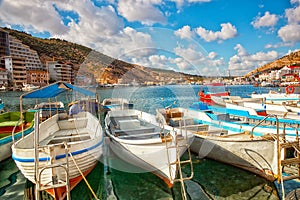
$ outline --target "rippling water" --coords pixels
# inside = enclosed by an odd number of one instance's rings
[[[197,155],[193,155],[194,178],[185,182],[188,199],[278,199],[277,191],[274,183],[268,182],[264,179],[248,172],[232,166],[227,165],[208,159],[198,159]],[[151,173],[131,173],[119,171],[102,163],[108,163],[115,157],[106,158],[105,162],[99,162],[95,169],[87,176],[88,180],[99,199],[119,199],[123,200],[132,199],[136,200],[157,199],[181,199],[181,193],[180,186],[177,182],[173,188],[168,188],[163,181]],[[202,86],[178,86],[172,85],[170,86],[134,87],[114,88],[103,88],[96,91],[99,93],[101,100],[111,97],[120,97],[128,99],[133,103],[135,108],[141,110],[155,114],[155,109],[172,105],[180,107],[187,107],[199,99],[197,95]],[[10,158],[0,163],[0,199],[26,199],[27,196],[24,197],[24,188],[31,188]],[[252,92],[262,93],[267,92],[271,89],[276,91],[276,88],[257,88],[250,86],[232,86],[221,89],[230,91],[231,95],[239,95],[243,97],[249,97]],[[2,92],[0,95],[5,104],[5,110],[19,110],[19,97],[23,92]],[[83,181],[72,192],[72,199],[93,199],[91,194]],[[61,95],[59,99],[65,103],[77,97],[71,93],[67,95]],[[30,108],[35,104],[35,100],[24,100],[23,105],[24,109]],[[287,186],[288,190],[295,189],[296,183],[293,182]],[[188,166],[183,166],[183,172],[188,175],[190,171]],[[128,165],[122,161],[118,160],[123,165]],[[205,87],[204,90],[210,90]],[[128,167],[135,168],[129,165]]]

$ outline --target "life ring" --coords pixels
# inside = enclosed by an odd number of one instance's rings
[[[287,86],[285,90],[286,90],[286,94],[293,94],[295,90],[295,89],[292,85],[288,85],[290,86]]]

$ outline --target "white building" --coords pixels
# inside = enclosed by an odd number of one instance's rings
[[[9,81],[14,88],[15,89],[20,88],[25,84],[27,83],[26,64],[25,58],[18,57],[6,56],[5,58],[4,56],[5,62],[5,68],[7,71],[7,76]]]
[[[72,66],[61,62],[56,61],[52,61],[47,63],[48,66],[47,66],[49,74],[50,80],[51,82],[62,81],[70,83],[73,83],[74,79],[73,73]]]

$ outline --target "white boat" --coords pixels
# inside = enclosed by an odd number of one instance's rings
[[[162,127],[157,121],[155,116],[135,109],[125,109],[123,110],[113,110],[108,112],[105,118],[105,128],[107,136],[111,139],[110,148],[118,157],[127,162],[142,169],[147,172],[152,172],[165,181],[170,188],[172,186],[177,175],[178,165],[176,162],[189,147],[189,145],[192,141],[193,137],[190,132],[183,133],[178,130],[166,125]],[[176,142],[178,146],[175,149]]]
[[[248,102],[244,102],[244,103],[240,105],[247,108],[245,109],[251,108],[249,109],[254,109],[257,111],[264,111],[266,115],[277,115],[278,117],[291,119],[300,120],[300,107],[296,106],[289,105],[283,104],[262,103]],[[230,106],[230,104],[227,105]],[[237,108],[240,109],[240,107]]]
[[[212,115],[212,111],[208,110],[201,110],[203,111],[180,108],[173,108],[166,110],[158,110],[159,113],[163,113],[166,118],[166,123],[175,126],[179,116],[183,119],[185,118],[188,122],[186,125],[187,129],[193,132],[195,138],[191,146],[191,151],[198,154],[200,158],[206,157],[244,169],[261,176],[271,181],[273,181],[281,175],[281,165],[280,161],[284,159],[283,149],[278,150],[278,144],[276,140],[277,133],[271,134],[267,131],[259,134],[255,134],[256,130],[251,135],[252,128],[255,126],[250,126],[250,129],[243,129],[242,124],[226,121],[226,115],[222,114],[216,115]],[[172,113],[181,113],[173,116]]]
[[[6,91],[7,89],[3,84],[0,88],[0,91]]]
[[[274,91],[270,91],[269,93],[255,94],[255,93],[250,95],[252,96],[250,97],[255,98],[264,99],[264,102],[269,103],[280,104],[288,102],[292,103],[296,103],[300,101],[300,94],[290,93],[278,93]]]
[[[125,109],[129,109],[133,108],[133,104],[129,102],[129,100],[128,99],[120,98],[107,98],[102,101],[102,109],[105,113],[106,112],[110,110],[116,110]]]
[[[23,85],[22,89],[21,87],[22,91],[28,92],[29,91],[35,90],[41,87],[37,86],[36,86],[32,84],[23,84]]]
[[[263,119],[267,117],[266,110],[255,110],[257,109],[227,103],[226,108],[211,106],[207,106],[207,108],[196,109],[192,105],[192,109],[202,111],[209,117],[202,119],[202,121],[209,123],[209,119],[224,123],[226,123],[226,127],[234,128],[240,132],[244,131],[251,132],[255,125],[263,120],[265,121],[255,128],[255,132],[254,132],[257,136],[261,136],[267,133],[272,134],[277,134],[276,121],[277,116],[280,135],[281,134],[285,133],[287,140],[293,140],[296,135],[295,130],[300,131],[299,127],[300,123],[300,119],[291,119],[273,115],[268,116],[266,120]]]
[[[33,109],[29,109],[36,112],[39,112],[39,116],[41,121],[43,121],[56,114],[61,113],[66,113],[66,111],[63,102],[59,101],[56,101],[52,102],[42,102],[35,105]]]
[[[243,98],[239,96],[211,96],[211,100],[217,105],[224,106],[225,108],[227,102],[228,103],[234,104],[238,105],[242,105],[245,102],[255,102],[260,103],[258,102],[263,102],[263,99],[261,98]]]
[[[96,117],[89,112],[81,112],[70,118],[64,113],[59,113],[52,116],[39,124],[39,113],[35,114],[35,128],[34,132],[16,142],[12,145],[13,159],[23,175],[36,185],[36,191],[45,190],[56,199],[64,199],[75,186],[95,167],[102,154],[102,148],[104,140],[103,134],[100,122]],[[21,95],[20,99],[27,98],[49,98],[54,97],[65,91],[76,91],[90,96],[95,94],[91,92],[64,82],[58,82],[43,88]]]

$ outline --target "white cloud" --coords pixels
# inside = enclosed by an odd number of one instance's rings
[[[221,31],[214,32],[210,30],[207,30],[202,27],[198,27],[196,30],[196,33],[202,38],[206,41],[209,42],[217,40],[224,40],[232,38],[236,36],[237,35],[237,31],[235,27],[230,23],[224,23],[220,25],[222,26]]]
[[[160,11],[158,7],[155,7],[158,5],[163,2],[160,0],[119,0],[118,5],[118,11],[120,15],[121,15],[129,21],[132,22],[136,21],[140,22],[145,25],[152,25],[156,23],[165,24],[167,20],[163,13]]]
[[[247,54],[248,54],[246,50],[242,45],[238,44],[234,47],[234,50],[237,50],[237,55],[240,56],[247,56]]]
[[[77,0],[55,1],[48,1],[38,0],[22,2],[24,1],[8,1],[4,0],[0,5],[0,19],[5,23],[9,25],[19,24],[27,30],[38,32],[49,32],[51,37],[64,39],[69,41],[87,46],[107,55],[115,58],[124,57],[134,51],[137,56],[141,56],[150,55],[154,50],[148,48],[153,46],[151,36],[147,34],[137,31],[129,27],[124,27],[124,22],[117,14],[112,6],[106,6],[98,7],[94,5],[92,1],[87,0],[75,1]],[[76,13],[78,16],[78,21],[71,20],[67,25],[68,26],[63,25],[59,14],[54,8],[54,6],[61,11],[67,11]],[[155,4],[155,0],[151,1]]]
[[[237,50],[237,54],[231,57],[228,64],[228,70],[229,68],[231,74],[234,75],[240,75],[245,74],[265,64],[275,60],[278,58],[278,53],[275,51],[262,52],[258,52],[254,54],[248,54],[246,50],[241,46],[243,45],[237,44],[234,49]]]
[[[191,74],[206,75],[210,76],[215,75],[222,75],[220,74],[216,74],[220,67],[224,66],[223,58],[217,58],[217,54],[214,52],[210,52],[209,54],[202,52],[198,49],[193,46],[186,48],[180,47],[182,46],[177,46],[174,50],[173,55],[168,56],[163,54],[158,54],[157,52],[147,57],[146,56],[140,57],[135,56],[131,58],[130,62],[137,64],[148,67],[156,68],[173,70]]]
[[[216,58],[217,57],[217,53],[215,52],[210,52],[208,55],[209,58],[212,59]]]
[[[224,65],[223,58],[217,58],[217,54],[215,52],[211,52],[209,53],[201,51],[198,49],[192,46],[185,48],[178,46],[173,51],[187,62],[185,63],[189,63],[189,69],[186,65],[184,69],[188,69],[194,72],[194,74],[203,75],[210,75],[214,75],[216,69]],[[207,73],[206,71],[204,74],[203,69],[207,67],[211,70],[208,74]]]
[[[285,11],[285,15],[288,20],[289,25],[290,24],[295,23],[299,23],[300,21],[300,6],[299,6],[295,8],[286,9]]]
[[[204,3],[211,2],[211,0],[171,0],[169,1],[175,2],[177,7],[180,8],[183,4],[184,6],[184,3],[188,4],[189,3]]]
[[[300,0],[290,0],[291,4],[300,4]]]
[[[287,25],[281,28],[280,29],[278,32],[278,36],[285,42],[290,42],[294,43],[296,42],[300,42],[300,25],[296,24],[289,24],[291,25]]]
[[[281,45],[284,46],[291,46],[295,43],[300,42],[300,0],[290,0],[291,4],[296,4],[296,7],[294,8],[290,8],[285,10],[285,17],[287,18],[288,22],[288,24],[280,28],[277,33],[278,33],[278,37],[280,37],[285,44]]]
[[[114,9],[110,6],[97,7],[90,1],[84,0],[86,1],[75,1],[71,3],[57,2],[56,5],[59,9],[66,11],[70,11],[78,13],[79,18],[79,22],[71,21],[68,25],[70,29],[68,33],[52,35],[52,36],[64,39],[90,47],[96,50],[99,48],[101,42],[106,40],[114,35],[116,35],[123,31],[124,27],[123,21],[119,18]]]
[[[275,14],[271,14],[267,11],[268,12],[265,12],[264,16],[260,17],[261,16],[257,16],[255,20],[252,22],[250,23],[252,24],[254,28],[267,27],[271,27],[275,26],[278,20],[278,18]]]
[[[174,32],[174,34],[182,39],[190,39],[192,38],[194,33],[193,32],[190,27],[191,26],[185,25],[187,26],[183,26],[180,30],[179,28],[178,30]]]
[[[59,15],[55,10],[53,6],[52,7],[53,2],[41,0],[27,1],[16,1],[2,0],[0,4],[0,18],[3,24],[7,24],[20,25],[26,30],[33,32],[45,32],[49,31],[51,35],[56,34],[63,34],[68,31],[68,27],[64,25]]]
[[[118,34],[112,36],[108,39],[104,41],[99,42],[96,47],[99,51],[104,53],[104,54],[112,56],[112,57],[127,60],[131,59],[133,57],[146,57],[152,54],[156,51],[155,46],[152,41],[152,40],[151,36],[145,33],[139,32],[132,28],[128,27],[127,27]]]

